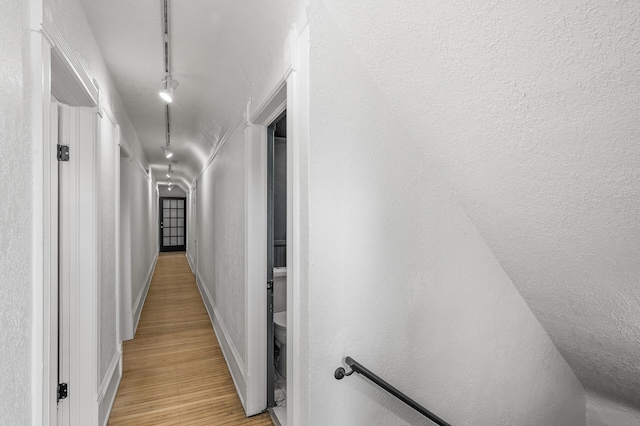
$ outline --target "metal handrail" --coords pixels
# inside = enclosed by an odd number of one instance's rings
[[[451,426],[451,425],[433,413],[422,406],[402,392],[397,389],[350,357],[346,356],[345,363],[352,370],[348,372],[342,367],[337,368],[334,373],[334,377],[338,380],[340,380],[346,376],[349,376],[355,372],[361,374],[366,377],[374,383],[412,408],[428,418],[433,422],[440,426]]]

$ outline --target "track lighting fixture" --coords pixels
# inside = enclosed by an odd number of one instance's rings
[[[170,53],[169,18],[168,0],[162,0],[163,13],[162,20],[162,33],[164,52],[164,72],[165,78],[162,80],[165,84],[165,89],[159,92],[160,97],[166,102],[170,104],[173,100],[173,95],[175,90],[178,86],[179,82],[171,78]],[[170,122],[169,105],[166,105],[165,109],[166,115],[166,144],[161,147],[167,159],[171,158],[173,155],[170,144]],[[169,171],[167,175],[170,178],[172,171],[171,165],[169,165]],[[169,191],[171,188],[171,184],[169,180]]]
[[[173,172],[172,166],[170,163],[168,166],[168,171],[166,175],[168,179],[169,178],[170,178],[174,171]]]
[[[162,146],[161,148],[164,152],[166,158],[171,158],[173,155],[173,153],[169,144],[168,145],[168,142],[166,146]]]
[[[176,88],[178,87],[179,83],[177,80],[173,80],[169,75],[163,81],[165,82],[166,88],[160,91],[159,94],[160,96],[165,102],[170,103],[173,101],[173,95]]]

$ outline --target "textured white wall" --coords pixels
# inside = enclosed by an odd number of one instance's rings
[[[311,10],[309,193],[309,382],[310,425],[401,425],[424,424],[423,418],[357,375],[338,382],[331,375],[344,356],[349,354],[455,425],[582,426],[585,422],[585,395],[580,384],[460,206],[459,207],[419,146],[429,141],[413,138],[387,101],[326,9],[316,3]]]
[[[0,375],[0,425],[26,425],[31,423],[31,375],[32,291],[32,212],[32,158],[30,98],[31,88],[29,65],[29,3],[22,0],[5,1],[0,16],[0,116],[0,156],[2,163],[0,170],[0,195],[5,204],[0,211],[0,268],[2,275],[0,286]]]
[[[192,268],[196,268],[196,264],[197,256],[196,252],[197,226],[197,190],[195,188],[188,192],[187,197],[187,252],[190,258]]]
[[[640,411],[622,404],[613,402],[610,400],[589,394],[587,395],[586,426],[640,426]]]
[[[158,251],[157,243],[158,225],[156,194],[154,186],[143,170],[138,165],[133,164],[131,170],[131,184],[130,188],[131,194],[131,239],[132,251],[131,255],[132,291],[132,304],[134,304],[144,287],[149,270]]]
[[[243,361],[246,361],[245,344],[245,322],[244,233],[244,129],[240,125],[225,143],[211,164],[197,181],[198,206],[197,221],[198,237],[198,271],[208,290],[227,330]]]
[[[116,308],[116,235],[115,230],[116,218],[115,207],[116,185],[115,173],[116,147],[116,128],[105,115],[100,121],[100,137],[98,150],[99,166],[98,174],[99,188],[98,215],[99,237],[99,289],[98,293],[100,310],[99,332],[100,336],[99,349],[99,379],[102,380],[117,349],[116,320],[118,314]]]
[[[159,185],[158,190],[160,198],[161,197],[186,197],[186,193],[180,188],[176,186],[173,187],[171,191],[169,191],[165,185]]]
[[[377,2],[374,8],[368,0],[322,0],[367,70],[413,136],[422,140],[421,149],[452,187],[455,196],[587,390],[640,407],[640,370],[637,362],[640,351],[640,292],[637,285],[640,279],[640,143],[640,102],[640,47],[640,8],[635,1],[600,0],[552,1],[488,1],[451,0],[445,3],[428,1]]]

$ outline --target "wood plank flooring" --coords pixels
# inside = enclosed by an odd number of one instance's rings
[[[145,426],[176,425],[244,425],[251,426],[272,425],[269,415],[263,414],[249,418],[245,415],[206,311],[184,253],[161,253],[142,314],[135,339],[124,343],[123,364],[123,376],[108,424],[112,426],[125,425]]]

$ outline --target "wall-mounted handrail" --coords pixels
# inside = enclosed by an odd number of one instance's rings
[[[361,374],[366,377],[374,383],[394,396],[438,425],[443,426],[451,426],[451,425],[397,389],[350,357],[346,356],[345,361],[346,365],[352,369],[348,372],[342,367],[337,368],[334,373],[334,377],[338,380],[340,380],[346,376],[349,376],[355,372]]]

